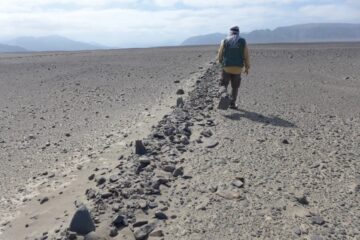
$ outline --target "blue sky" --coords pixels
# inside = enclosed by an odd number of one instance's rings
[[[173,0],[39,0],[0,0],[0,40],[10,39],[19,36],[29,36],[60,35],[81,41],[96,42],[106,45],[123,47],[144,46],[153,46],[179,43],[190,36],[215,32],[227,32],[229,27],[238,24],[244,33],[255,29],[274,28],[278,26],[283,26],[302,23],[317,22],[337,22],[360,23],[360,0],[319,0],[315,1],[305,0]]]

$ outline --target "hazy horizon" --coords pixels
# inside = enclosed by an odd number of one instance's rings
[[[257,0],[253,1],[233,0],[225,0],[220,2],[213,0],[113,0],[79,0],[75,3],[69,0],[41,0],[36,2],[28,0],[0,0],[0,26],[2,30],[0,37],[0,42],[23,36],[38,36],[58,35],[82,42],[95,43],[111,47],[145,47],[180,44],[184,39],[192,36],[218,32],[225,33],[231,25],[239,25],[243,33],[258,29],[273,29],[280,26],[308,23],[337,22],[348,23],[360,23],[360,1],[354,0],[320,0],[316,1],[304,0]]]

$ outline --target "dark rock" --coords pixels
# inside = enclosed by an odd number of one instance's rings
[[[325,221],[322,217],[318,215],[315,215],[311,217],[311,223],[313,224],[322,225],[326,222]]]
[[[176,168],[175,165],[165,165],[163,168],[163,169],[165,172],[169,172],[172,173],[175,169]]]
[[[310,204],[309,203],[306,196],[304,195],[300,195],[302,196],[295,196],[296,201],[300,203],[301,204],[306,205]]]
[[[208,138],[212,136],[213,135],[212,131],[208,129],[209,130],[203,130],[201,133],[201,135]]]
[[[112,175],[109,179],[110,183],[114,183],[118,181],[119,177],[118,175]]]
[[[80,206],[82,207],[78,208],[73,217],[70,224],[69,230],[73,232],[75,232],[80,235],[86,235],[91,232],[95,231],[95,226],[90,214],[88,210],[85,206]]]
[[[88,178],[88,180],[92,181],[93,179],[94,181],[95,175],[96,174],[91,174]]]
[[[207,148],[216,148],[214,147],[218,146],[219,142],[215,141],[213,141],[206,145]]]
[[[289,144],[289,141],[286,139],[285,139],[281,141],[283,142],[281,143],[285,144]]]
[[[177,95],[181,95],[185,94],[185,91],[182,89],[178,89],[176,93]]]
[[[45,202],[49,201],[49,198],[45,196],[46,197],[44,197],[40,200],[40,204],[44,204]]]
[[[153,133],[153,137],[157,139],[165,139],[165,136],[162,134],[158,132],[154,132],[156,133]]]
[[[140,221],[142,220],[135,222],[133,225],[134,228],[140,227],[145,225],[148,224],[148,221],[144,220]]]
[[[356,193],[360,192],[360,184],[357,184],[354,189],[354,190]]]
[[[186,145],[190,144],[189,139],[188,137],[183,135],[180,140],[182,144]]]
[[[66,233],[67,237],[66,239],[69,240],[76,240],[77,239],[77,235],[76,232],[69,231]]]
[[[159,205],[155,202],[150,202],[148,205],[149,208],[152,209],[159,207],[157,206]]]
[[[184,106],[184,101],[182,97],[180,97],[177,99],[177,103],[176,106],[180,108],[183,108]]]
[[[140,140],[136,140],[135,145],[135,153],[139,155],[143,155],[147,153],[145,146],[144,146],[142,141]]]
[[[113,193],[112,195],[112,192],[103,192],[105,193],[101,193],[101,198],[103,199],[107,199],[111,197],[112,197]]]
[[[126,216],[122,215],[116,215],[113,220],[112,223],[112,224],[118,228],[128,226],[128,220]]]
[[[106,178],[104,177],[100,177],[97,181],[97,185],[101,185],[105,183],[106,182]]]
[[[175,178],[176,177],[184,175],[184,168],[183,167],[179,167],[175,169],[172,174]]]
[[[134,232],[134,236],[136,240],[145,240],[148,236],[155,228],[156,227],[155,223],[153,223],[145,225],[138,229]]]
[[[229,96],[226,92],[225,92],[221,94],[220,99],[218,106],[218,109],[223,110],[227,110],[229,108],[231,101],[230,97]]]
[[[86,194],[88,200],[91,199],[95,198],[96,196],[96,191],[92,189],[87,189],[85,194]]]
[[[150,163],[151,165],[151,161],[148,157],[144,156],[142,156],[139,158],[139,162],[142,167],[143,168],[149,165]]]
[[[167,220],[168,218],[166,214],[160,211],[159,211],[155,213],[155,217],[160,220]]]

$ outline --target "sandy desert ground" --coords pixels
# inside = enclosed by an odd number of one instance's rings
[[[360,239],[360,209],[360,43],[335,43],[331,44],[302,44],[250,45],[252,67],[250,76],[243,78],[238,104],[241,109],[222,111],[217,109],[220,67],[215,64],[216,47],[165,48],[71,53],[51,53],[20,55],[0,55],[1,106],[0,127],[1,168],[0,175],[1,239],[233,239]],[[67,230],[75,212],[83,203],[88,207],[96,228],[95,235],[83,237]],[[141,156],[135,153],[135,140],[143,140],[147,153]],[[180,87],[185,90],[184,103],[176,104]]]

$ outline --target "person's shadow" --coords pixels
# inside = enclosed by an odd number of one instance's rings
[[[297,127],[295,124],[280,118],[276,116],[267,117],[261,114],[244,110],[243,109],[239,109],[237,113],[234,113],[223,116],[229,119],[238,121],[242,118],[246,118],[252,121],[262,123],[268,125],[279,126],[292,128]]]

